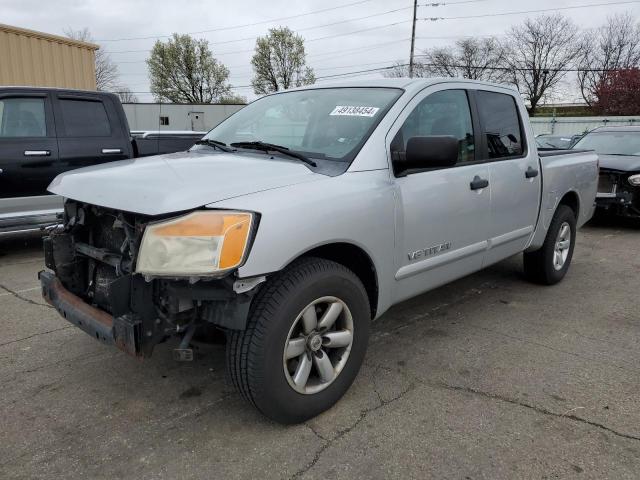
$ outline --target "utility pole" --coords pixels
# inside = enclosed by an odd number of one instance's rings
[[[418,0],[414,0],[413,17],[412,29],[411,42],[410,54],[409,65],[409,77],[412,78],[414,73],[414,57],[415,35],[416,24],[417,10]]]

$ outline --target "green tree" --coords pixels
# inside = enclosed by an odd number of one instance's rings
[[[286,27],[269,29],[269,34],[264,37],[259,37],[256,42],[255,53],[251,61],[254,71],[254,76],[252,80],[252,84],[255,93],[260,95],[295,87],[312,84],[316,81],[313,70],[306,65],[306,57],[303,38]]]
[[[149,70],[150,84],[151,91],[157,100],[178,103],[216,103],[221,99],[231,94],[231,87],[228,82],[229,72],[228,68],[214,58],[206,40],[197,40],[189,35],[179,35],[175,33],[167,42],[156,41],[149,57],[146,62]]]

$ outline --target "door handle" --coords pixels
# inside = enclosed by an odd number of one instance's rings
[[[477,174],[471,182],[470,181],[470,186],[471,190],[477,190],[482,189],[488,187],[489,183],[489,181],[480,177]]]
[[[528,179],[536,177],[539,173],[538,169],[535,169],[532,167],[530,165],[525,173],[525,177]]]
[[[24,152],[24,156],[50,156],[51,153],[50,150],[25,150]]]
[[[102,154],[118,154],[122,153],[122,149],[118,148],[103,148],[101,151]]]

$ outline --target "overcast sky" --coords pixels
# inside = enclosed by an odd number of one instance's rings
[[[257,36],[264,35],[270,27],[287,26],[304,37],[308,62],[314,69],[317,77],[381,67],[399,60],[408,61],[413,0],[311,0],[294,2],[290,0],[244,0],[222,1],[183,0],[1,0],[2,23],[60,35],[68,28],[76,29],[89,28],[94,38],[119,66],[122,83],[136,93],[140,101],[151,101],[149,90],[145,60],[157,36],[193,32],[194,37],[207,39],[215,56],[230,69],[230,81],[238,94],[254,98],[251,88],[242,87],[250,84],[251,72],[250,60]],[[426,48],[451,43],[461,36],[484,35],[501,35],[511,26],[540,13],[525,13],[496,16],[481,16],[535,10],[590,5],[601,5],[559,11],[584,28],[598,27],[609,14],[628,11],[640,18],[640,1],[622,4],[617,0],[457,0],[440,2],[440,6],[426,6],[435,0],[419,0],[418,17],[446,17],[437,21],[419,20],[416,29],[416,53]],[[379,72],[362,76],[381,76]],[[131,37],[151,37],[138,40]]]

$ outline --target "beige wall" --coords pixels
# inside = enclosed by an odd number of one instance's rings
[[[95,73],[95,51],[99,46],[90,43],[80,42],[61,37],[0,24],[0,86],[43,86],[92,90],[96,90]]]

